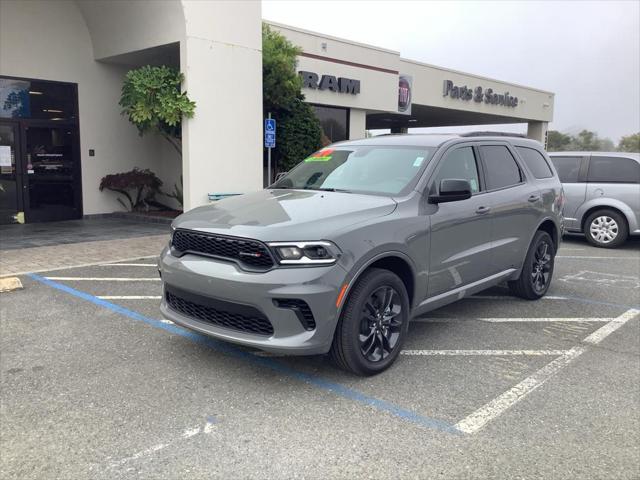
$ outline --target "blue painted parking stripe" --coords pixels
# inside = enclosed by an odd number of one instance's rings
[[[180,327],[174,324],[167,324],[95,296],[30,272],[29,277],[44,284],[132,319],[143,322],[149,325],[186,338],[194,342],[211,348],[225,354],[257,364],[332,393],[341,397],[367,405],[420,426],[452,434],[463,434],[455,426],[444,421],[423,416],[389,402],[372,397],[337,383],[326,380],[321,377],[301,372],[270,358],[260,357],[231,345]]]

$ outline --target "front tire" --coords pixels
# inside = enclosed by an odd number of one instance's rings
[[[593,212],[586,220],[584,226],[585,235],[589,243],[597,247],[604,248],[614,248],[624,243],[628,235],[628,227],[625,219],[618,213],[612,210],[603,209]]]
[[[403,345],[408,329],[410,304],[407,292],[401,279],[391,271],[373,268],[365,272],[348,295],[335,332],[330,355],[336,365],[342,369],[363,376],[375,375],[389,368],[397,358]]]
[[[525,259],[520,277],[518,280],[508,282],[509,288],[513,294],[519,297],[530,300],[535,300],[540,298],[545,295],[550,285],[554,271],[555,249],[554,244],[549,234],[543,231],[537,231],[531,243]]]

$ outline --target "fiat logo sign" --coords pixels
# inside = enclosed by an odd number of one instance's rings
[[[399,75],[398,100],[398,111],[404,113],[410,110],[411,102],[411,86],[412,80],[410,76],[404,75]]]

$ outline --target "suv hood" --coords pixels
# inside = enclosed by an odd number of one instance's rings
[[[330,239],[335,232],[355,224],[392,213],[396,207],[396,202],[390,197],[337,192],[302,190],[274,189],[276,190],[265,190],[233,197],[218,201],[211,205],[196,208],[178,217],[173,223],[173,227],[189,229],[234,236],[252,238],[263,241],[293,241]]]

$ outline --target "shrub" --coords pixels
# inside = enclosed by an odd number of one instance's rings
[[[117,198],[118,202],[129,211],[133,211],[148,210],[150,204],[157,204],[154,199],[157,192],[159,192],[162,182],[151,170],[147,169],[142,170],[136,167],[133,170],[109,175],[102,178],[100,183],[99,190],[102,191],[105,189],[119,193],[127,200],[128,204],[124,201],[122,197]]]

